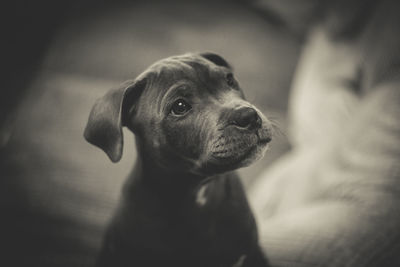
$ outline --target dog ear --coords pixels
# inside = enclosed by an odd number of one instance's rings
[[[90,143],[102,149],[108,156],[112,162],[117,162],[122,158],[123,138],[122,126],[125,126],[124,119],[128,104],[133,105],[135,100],[137,100],[147,83],[145,78],[140,80],[131,80],[124,83],[116,88],[112,89],[96,101],[90,113],[89,118],[84,133],[85,139]]]
[[[223,58],[219,55],[211,52],[203,52],[205,53],[200,53],[200,57],[201,56],[205,58],[210,61],[219,66],[222,66],[227,68],[232,69],[231,65]]]

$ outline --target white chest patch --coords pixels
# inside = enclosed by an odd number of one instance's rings
[[[244,254],[240,256],[237,262],[232,265],[232,267],[241,267],[243,264],[247,256],[247,255]]]
[[[204,206],[206,204],[207,200],[206,192],[208,185],[206,184],[204,185],[202,185],[198,191],[196,197],[196,203],[200,206]]]

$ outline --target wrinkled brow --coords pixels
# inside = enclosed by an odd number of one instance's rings
[[[176,83],[167,90],[167,91],[162,98],[160,103],[159,110],[160,113],[163,113],[168,106],[167,103],[172,100],[179,97],[183,97],[187,99],[192,99],[194,96],[194,89],[187,83],[188,82],[183,80]]]

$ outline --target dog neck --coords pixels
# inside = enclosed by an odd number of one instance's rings
[[[219,174],[207,176],[201,176],[187,172],[181,172],[177,170],[168,170],[154,163],[154,159],[148,155],[137,145],[137,150],[138,156],[134,167],[123,189],[123,194],[128,202],[137,203],[134,205],[140,205],[150,199],[152,203],[159,203],[153,207],[159,209],[161,207],[174,209],[187,208],[196,210],[199,207],[203,212],[209,208],[214,209],[216,205],[226,197],[229,197],[230,190],[228,184],[233,183],[231,178],[238,179],[237,175],[233,172]],[[181,207],[185,203],[186,207]]]
[[[143,146],[143,140],[138,140],[141,138],[137,137],[136,138],[137,159],[127,186],[129,191],[129,187],[139,186],[155,193],[160,197],[172,198],[171,193],[177,197],[181,197],[185,196],[189,193],[199,190],[203,185],[210,182],[214,178],[220,175],[208,175],[210,176],[196,174],[186,171],[181,171],[186,168],[177,166],[175,167],[163,166],[157,163],[157,161]]]
[[[161,197],[166,196],[164,197],[170,198],[171,194],[183,196],[201,186],[205,181],[209,180],[209,177],[199,176],[194,174],[172,170],[167,170],[155,164],[145,156],[139,154],[130,178],[132,181],[132,186],[141,186],[155,193]]]

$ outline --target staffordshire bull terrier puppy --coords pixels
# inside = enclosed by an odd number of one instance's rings
[[[219,55],[213,53],[189,54],[170,57],[157,62],[136,78],[110,91],[96,102],[91,111],[84,135],[88,142],[102,149],[114,163],[119,161],[122,155],[123,142],[122,127],[126,126],[135,134],[137,162],[124,187],[121,202],[108,228],[97,266],[127,266],[150,267],[170,266],[179,267],[258,267],[269,265],[259,246],[257,228],[243,188],[235,169],[246,166],[263,156],[271,139],[272,124],[254,106],[247,102],[229,64]]]

